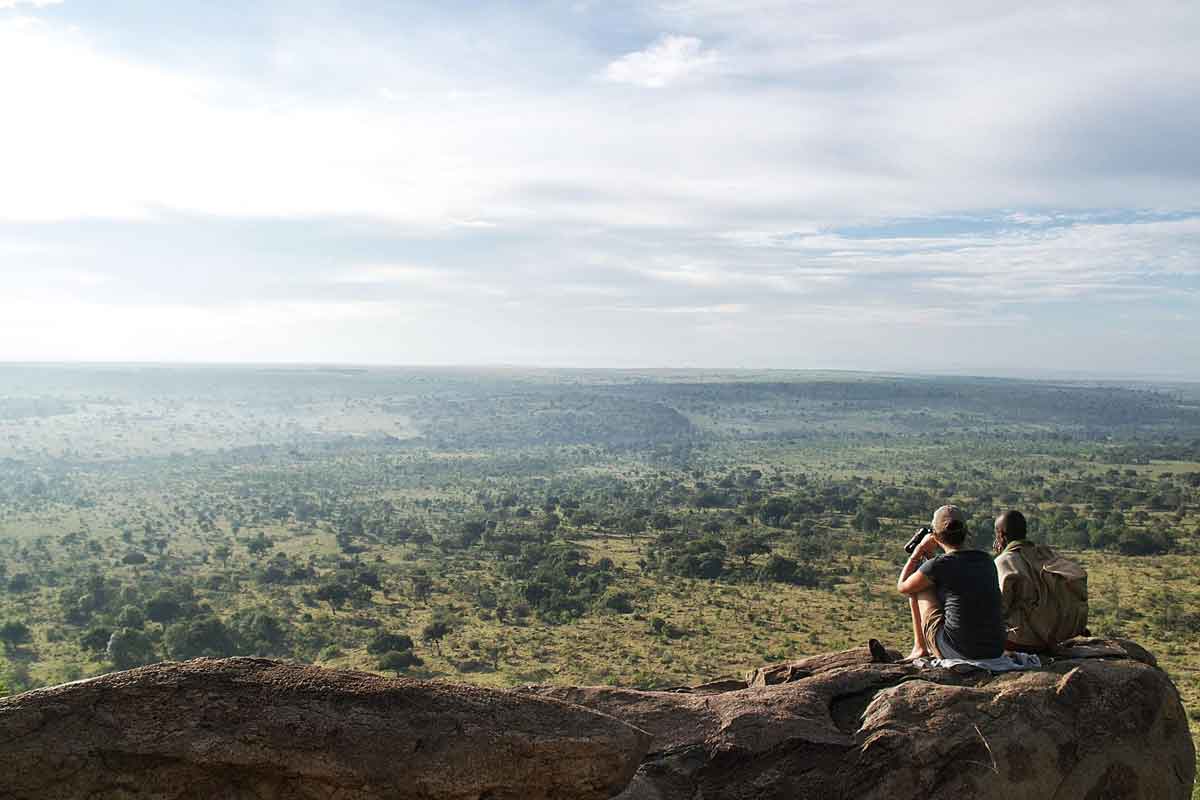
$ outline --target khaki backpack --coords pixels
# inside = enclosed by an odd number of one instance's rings
[[[1013,645],[1043,652],[1053,650],[1059,643],[1086,632],[1088,612],[1087,572],[1080,564],[1059,554],[1050,547],[1025,541],[1010,542],[996,559],[1009,642]]]

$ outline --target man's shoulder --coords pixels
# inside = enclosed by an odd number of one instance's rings
[[[960,550],[941,556],[940,569],[947,572],[969,573],[973,574],[982,569],[993,569],[991,557],[982,551],[972,549],[970,550]]]
[[[1001,563],[1001,559],[1010,560],[1025,560],[1042,562],[1060,557],[1057,551],[1048,545],[1028,540],[1020,540],[1008,544],[1002,552],[996,559],[997,564]]]
[[[928,576],[934,570],[939,568],[943,564],[946,554],[939,553],[923,561],[918,568],[918,571],[925,573]]]
[[[1013,576],[1023,576],[1034,580],[1046,564],[1059,559],[1058,553],[1050,546],[1026,540],[1010,542],[995,559],[995,564],[999,577],[1003,581]]]
[[[974,549],[969,551],[963,551],[965,564],[969,565],[969,568],[973,570],[994,573],[996,569],[992,556],[988,553],[981,550]]]
[[[1010,561],[1015,561],[1025,557],[1033,556],[1048,552],[1053,553],[1052,549],[1047,546],[1025,539],[1008,542],[1005,547],[994,559],[997,564]]]

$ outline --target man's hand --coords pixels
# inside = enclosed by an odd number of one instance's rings
[[[913,558],[927,559],[931,558],[936,552],[938,548],[938,544],[932,533],[925,536],[913,553]]]
[[[928,577],[918,571],[919,564],[929,558],[938,548],[938,544],[932,534],[927,534],[914,550],[904,564],[897,582],[897,589],[902,594],[911,596],[923,591],[933,588],[933,583]]]

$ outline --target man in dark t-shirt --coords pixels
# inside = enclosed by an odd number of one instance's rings
[[[932,534],[923,540],[905,564],[898,581],[898,590],[909,597],[913,619],[914,645],[910,658],[931,655],[941,658],[990,659],[1003,655],[1006,634],[996,569],[991,557],[982,551],[963,548],[967,534],[965,513],[955,506],[943,506],[936,511],[931,526]],[[944,554],[933,555],[940,548]]]

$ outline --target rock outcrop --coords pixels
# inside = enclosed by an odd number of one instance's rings
[[[326,670],[259,659],[239,658],[160,664],[0,699],[0,798],[29,800],[145,798],[291,800],[449,799],[608,798],[625,787],[646,750],[649,736],[608,716],[562,702],[457,684],[388,679],[365,673]]]
[[[1040,670],[1000,675],[913,667],[878,645],[755,669],[746,679],[727,678],[692,689],[653,692],[605,687],[526,687],[513,693],[328,670],[256,659],[203,660],[157,665],[0,700],[0,798],[101,798],[410,799],[597,798],[617,795],[623,800],[908,798],[1190,800],[1196,757],[1178,693],[1147,652],[1129,642],[1089,640]]]
[[[901,800],[965,798],[1007,800],[1151,800],[1190,800],[1196,756],[1177,690],[1145,650],[1127,641],[1079,640],[1074,657],[1058,659],[1041,669],[993,676],[983,672],[916,668],[877,646],[824,655],[754,670],[740,688],[720,693],[648,692],[612,688],[526,687],[525,692],[565,700],[610,714],[654,735],[651,751],[621,800],[837,798]]]

